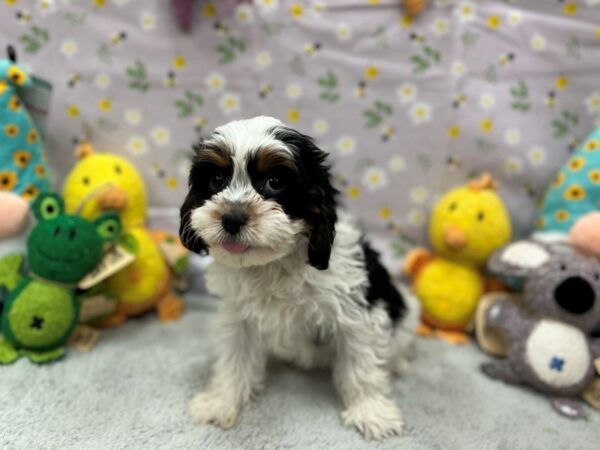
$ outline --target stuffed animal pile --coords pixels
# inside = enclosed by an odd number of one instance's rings
[[[120,221],[116,213],[105,213],[93,222],[77,216],[65,214],[63,202],[59,196],[52,194],[41,194],[33,204],[32,209],[38,222],[29,235],[27,242],[27,254],[26,259],[19,255],[7,256],[0,260],[0,269],[4,275],[0,280],[1,286],[9,294],[4,301],[1,319],[0,364],[10,364],[23,355],[36,363],[48,363],[64,356],[64,346],[79,319],[79,304],[75,296],[75,289],[78,282],[99,263],[104,253],[104,244],[116,242],[120,233]],[[20,273],[25,262],[29,268],[26,274]]]
[[[452,190],[443,196],[434,207],[430,223],[429,232],[433,253],[425,249],[415,249],[406,256],[404,267],[405,273],[412,277],[413,288],[422,305],[422,316],[424,323],[420,334],[434,335],[453,343],[466,343],[468,339],[465,333],[470,326],[479,299],[486,290],[486,282],[481,270],[491,253],[508,242],[511,236],[511,225],[507,210],[495,189],[495,182],[488,173],[466,185]]]
[[[80,159],[67,177],[64,185],[63,192],[67,212],[80,214],[85,218],[94,219],[106,211],[118,211],[123,230],[120,242],[136,257],[132,263],[106,280],[106,290],[117,297],[116,311],[94,324],[100,326],[108,327],[120,325],[130,316],[136,316],[155,308],[161,321],[177,320],[182,313],[183,301],[172,292],[173,273],[162,252],[155,235],[146,228],[147,203],[145,186],[139,173],[130,162],[119,156],[107,153],[96,153],[88,142],[78,146],[77,153]],[[185,270],[185,263],[174,266],[180,271]]]
[[[591,340],[590,332],[600,320],[600,261],[583,255],[575,251],[553,249],[549,246],[532,240],[516,241],[497,251],[488,263],[491,273],[525,278],[523,296],[520,306],[509,299],[499,298],[489,304],[485,312],[485,321],[489,330],[499,334],[506,350],[506,358],[483,364],[482,369],[488,376],[512,384],[527,385],[552,397],[552,407],[562,414],[572,418],[579,418],[585,415],[581,403],[576,399],[595,377],[594,359],[600,357],[600,339]]]

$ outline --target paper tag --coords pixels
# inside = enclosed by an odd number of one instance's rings
[[[582,394],[582,397],[592,408],[600,410],[600,378],[596,377],[585,390]]]
[[[110,250],[106,252],[101,262],[77,285],[79,289],[86,290],[101,282],[130,264],[135,260],[135,256],[119,245],[114,245]]]
[[[36,128],[42,137],[45,134],[46,124],[53,90],[52,85],[48,81],[32,76],[32,85],[29,87],[19,91],[19,95],[28,110]]]
[[[189,254],[188,250],[182,245],[178,239],[170,237],[165,238],[167,239],[162,239],[159,243],[159,247],[167,263],[174,273],[179,275],[184,272],[187,266]]]
[[[79,321],[83,323],[89,323],[110,316],[116,311],[118,302],[115,297],[110,297],[102,293],[85,297],[80,299],[80,308]]]
[[[69,339],[68,345],[75,348],[81,352],[88,352],[96,345],[98,341],[100,336],[100,332],[96,329],[90,326],[86,325],[77,325]]]

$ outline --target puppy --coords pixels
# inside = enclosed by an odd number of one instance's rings
[[[406,363],[405,357],[418,322],[418,306],[413,297],[399,292],[356,226],[337,210],[336,194],[326,162],[327,155],[316,146],[312,139],[269,117],[258,117],[223,125],[198,145],[189,178],[189,192],[182,206],[180,236],[185,246],[195,252],[209,254],[215,259],[205,274],[209,292],[222,298],[216,342],[216,359],[210,384],[191,401],[191,413],[196,421],[228,428],[234,424],[242,408],[263,387],[267,358],[274,357],[294,363],[303,368],[332,366],[334,380],[345,409],[342,414],[344,423],[357,428],[368,438],[378,439],[400,434],[403,424],[401,413],[389,396],[389,375],[402,369]]]

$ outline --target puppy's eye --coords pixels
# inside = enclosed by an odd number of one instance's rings
[[[209,189],[213,192],[218,192],[223,189],[225,182],[223,175],[219,173],[215,173],[210,179],[208,185]]]
[[[266,181],[264,185],[263,190],[265,194],[274,195],[281,193],[285,189],[285,185],[283,181],[280,177],[274,175],[269,177]]]

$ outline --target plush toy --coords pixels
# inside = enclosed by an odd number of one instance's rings
[[[161,321],[177,320],[180,316],[183,308],[183,301],[172,292],[173,274],[158,244],[149,230],[145,227],[147,208],[145,186],[139,173],[129,162],[122,157],[106,153],[95,153],[89,143],[78,146],[77,152],[80,159],[67,177],[64,186],[64,196],[67,212],[80,212],[83,217],[94,218],[107,210],[117,210],[120,216],[123,230],[120,242],[135,255],[135,261],[106,280],[106,288],[118,298],[118,306],[113,315],[98,323],[99,326],[115,326],[121,324],[130,316],[135,316],[155,308]]]
[[[514,242],[497,251],[490,259],[489,268],[492,273],[526,277],[521,308],[511,301],[500,300],[491,303],[485,313],[486,326],[501,335],[506,344],[507,358],[483,364],[482,369],[488,376],[512,384],[525,384],[552,397],[552,405],[560,413],[572,418],[584,417],[584,411],[575,397],[581,394],[594,378],[594,359],[600,357],[600,340],[589,339],[591,329],[600,319],[600,262],[574,251],[558,250],[542,243],[531,240]]]
[[[600,140],[600,128],[597,128],[584,140],[561,169],[550,186],[543,200],[536,223],[536,234],[560,233],[564,235],[568,234],[578,221],[584,219],[588,214],[592,214],[600,210]],[[585,235],[591,227],[583,226],[575,233],[585,239],[581,234]],[[595,247],[600,244],[595,242]]]
[[[39,196],[31,207],[38,221],[27,239],[27,260],[29,275],[19,275],[20,265],[5,266],[6,257],[0,261],[0,268],[12,267],[12,277],[18,280],[16,287],[5,284],[10,290],[4,305],[1,319],[0,364],[10,364],[21,356],[26,356],[35,363],[44,363],[56,360],[64,355],[63,347],[77,323],[79,305],[75,298],[75,285],[99,263],[103,256],[105,243],[116,242],[120,232],[120,222],[116,213],[105,213],[93,222],[77,216],[64,214],[64,204],[58,195],[45,193]]]
[[[484,174],[480,178],[453,190],[443,196],[434,207],[429,228],[429,232],[433,253],[423,249],[415,249],[407,255],[404,265],[404,272],[412,277],[413,288],[422,305],[422,318],[424,322],[420,332],[425,335],[435,334],[439,337],[454,343],[464,343],[468,341],[465,332],[471,324],[477,303],[487,286],[481,271],[491,253],[508,242],[511,235],[511,224],[506,208],[495,190],[495,184],[490,174]]]
[[[28,199],[34,199],[40,192],[49,191],[48,170],[39,134],[34,125],[30,116],[21,100],[17,89],[26,87],[31,84],[31,78],[24,70],[15,63],[16,58],[13,51],[9,51],[10,59],[0,60],[0,149],[0,191],[12,191]]]
[[[24,249],[24,236],[28,227],[29,219],[29,204],[21,197],[11,192],[0,192],[0,256],[5,254],[12,253],[16,250]]]

